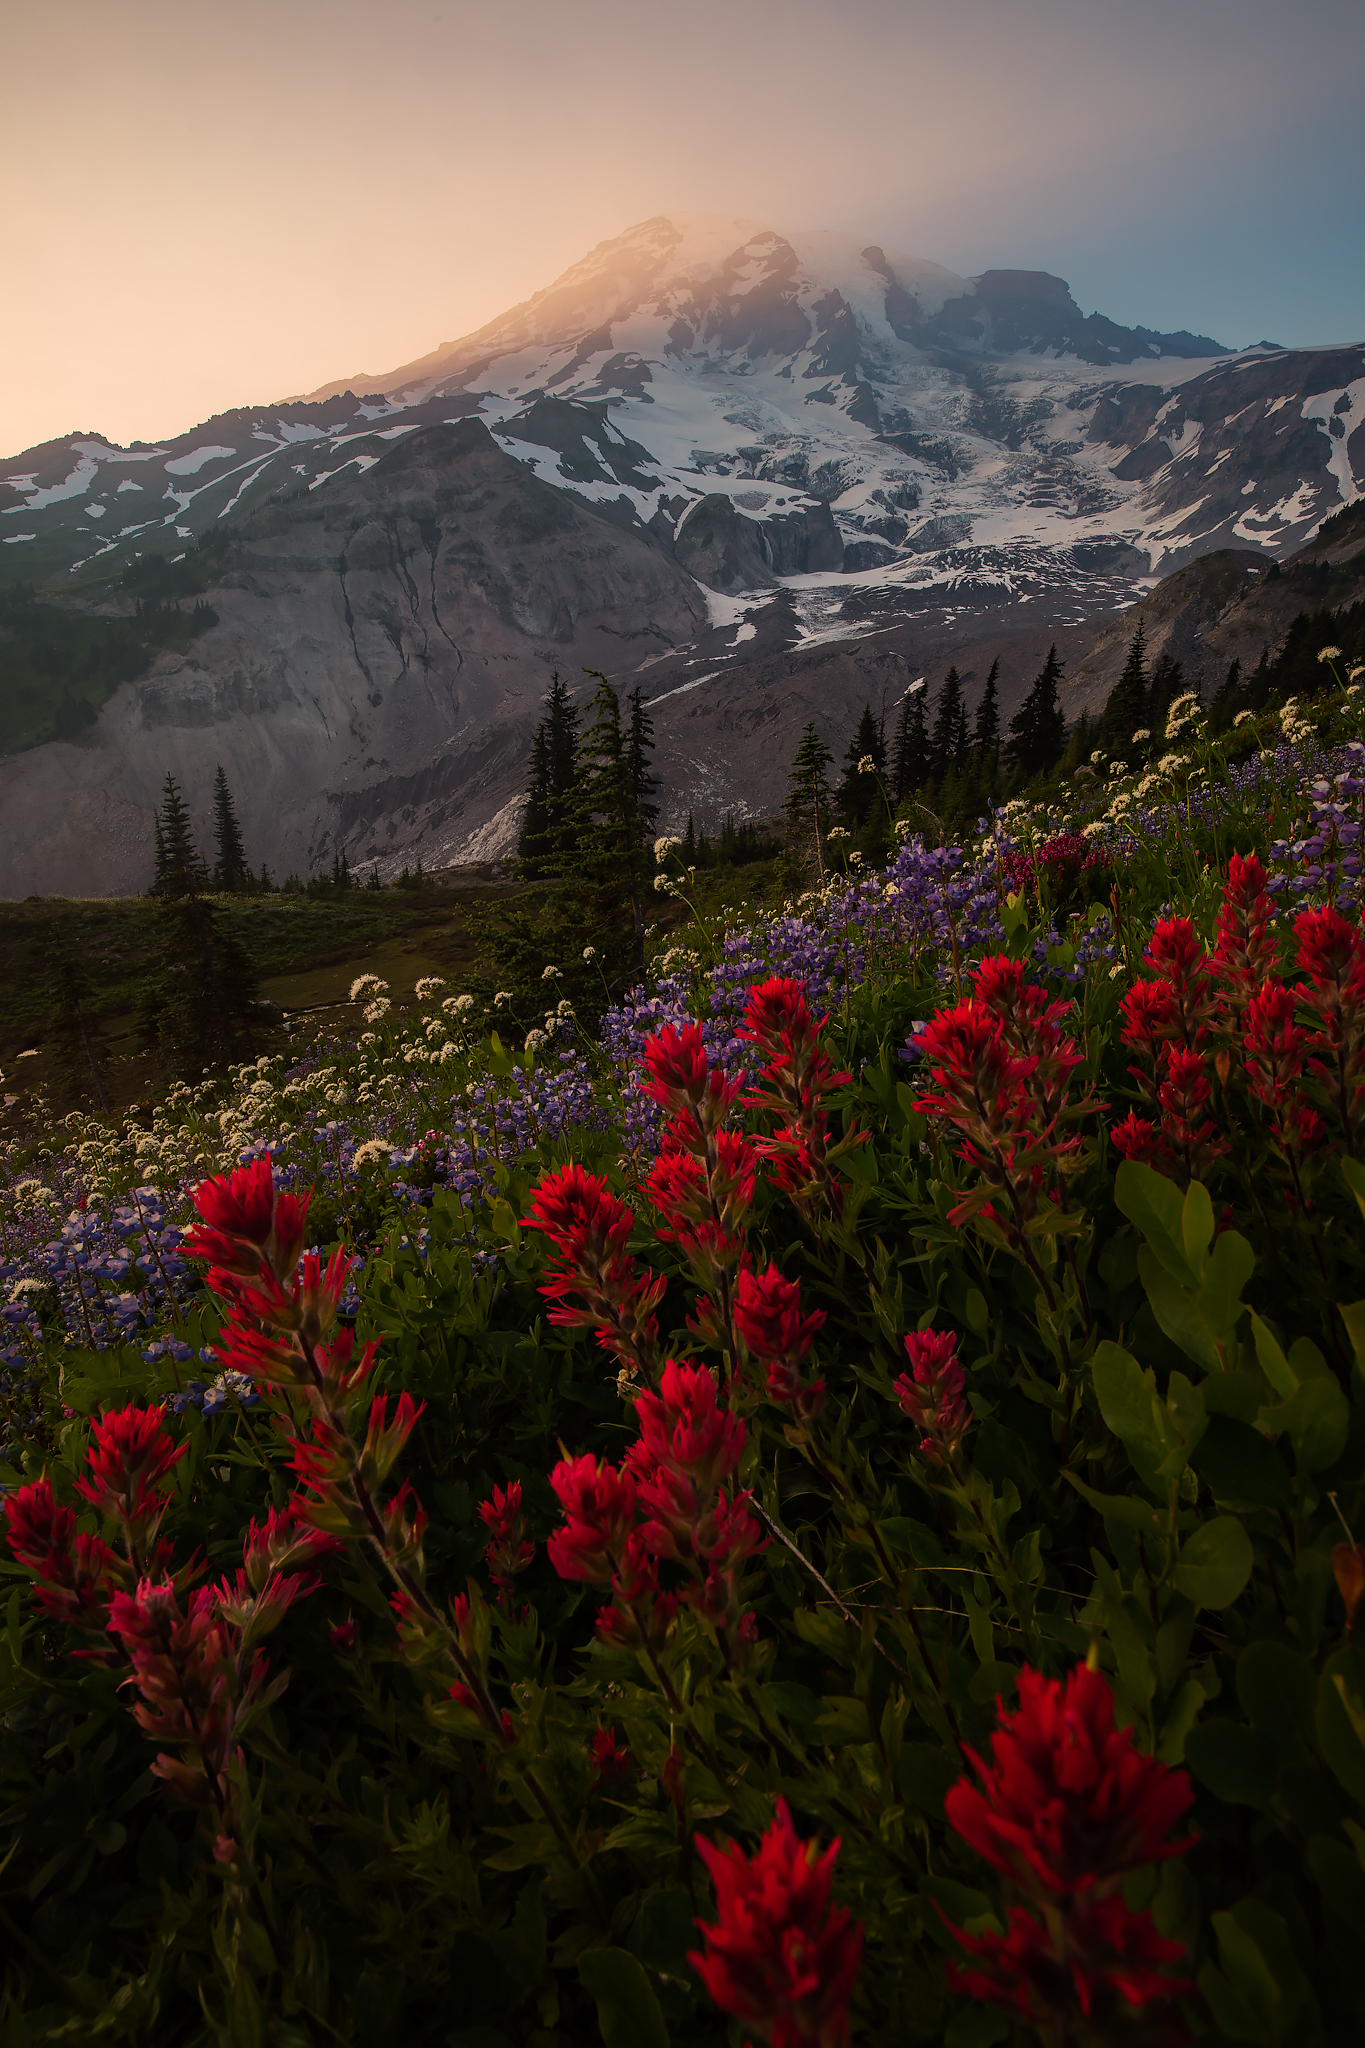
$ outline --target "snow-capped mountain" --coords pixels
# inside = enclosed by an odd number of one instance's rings
[[[324,860],[342,842],[352,857],[451,859],[496,848],[512,832],[528,722],[551,661],[572,672],[589,659],[655,701],[668,799],[677,807],[761,809],[780,795],[789,727],[814,711],[838,741],[868,695],[986,642],[1018,646],[1018,685],[1039,641],[1076,638],[1182,564],[1227,545],[1286,555],[1365,485],[1365,347],[1231,353],[1206,337],[1125,328],[1080,310],[1059,278],[999,270],[975,278],[835,232],[787,234],[739,217],[677,214],[642,222],[484,329],[384,375],[352,377],[291,402],[228,413],[166,444],[118,449],[92,435],[72,436],[0,465],[0,569],[85,597],[144,551],[181,552],[216,525],[232,534],[214,627],[184,657],[162,656],[151,683],[124,685],[81,741],[51,743],[0,766],[8,828],[0,825],[0,887],[33,887],[35,853],[24,789],[98,785],[102,815],[117,787],[123,835],[142,863],[159,776],[172,764],[203,808],[216,760],[238,756],[240,705],[268,676],[279,763],[254,758],[257,844],[275,867]],[[550,506],[564,507],[575,567],[565,574]],[[495,535],[468,484],[477,470],[504,526]],[[559,592],[552,609],[517,585],[526,575]],[[88,834],[64,830],[71,861],[89,860]],[[440,761],[440,791],[413,799]],[[492,581],[473,561],[493,549]]]

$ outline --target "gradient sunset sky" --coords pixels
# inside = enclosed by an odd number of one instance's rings
[[[1365,7],[1360,0],[688,0],[521,0],[499,6],[440,0],[10,0],[1,47],[0,452],[82,429],[125,441],[177,433],[220,411],[391,368],[478,326],[635,221],[673,209],[738,212],[783,228],[845,228],[971,274],[988,267],[1044,268],[1067,278],[1083,308],[1129,323],[1202,331],[1232,345],[1365,340]]]

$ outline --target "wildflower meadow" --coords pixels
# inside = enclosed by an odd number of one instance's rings
[[[825,842],[818,886],[759,918],[705,916],[681,840],[658,841],[656,887],[690,917],[653,945],[641,983],[580,1022],[586,959],[544,961],[538,1006],[422,980],[406,1005],[373,974],[356,980],[349,1031],[173,1089],[147,1112],[47,1118],[0,1162],[0,1423],[7,1593],[0,1656],[1,2041],[442,2044],[442,2048],[843,2048],[856,2044],[1347,2043],[1365,2033],[1365,1655],[1351,1636],[1365,1596],[1365,747],[1352,675],[1332,695],[1215,732],[1191,695],[1134,767],[1103,756],[1043,798],[1012,801],[947,847],[904,828],[884,865]]]

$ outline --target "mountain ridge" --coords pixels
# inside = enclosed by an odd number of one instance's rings
[[[708,812],[753,807],[813,673],[825,676],[815,708],[835,739],[859,689],[1015,637],[1020,673],[1051,637],[1080,660],[1100,622],[1119,616],[1168,573],[1225,548],[1286,560],[1365,485],[1365,348],[1229,353],[1205,337],[1127,329],[1081,311],[1062,279],[994,270],[975,279],[834,230],[788,235],[743,217],[687,215],[641,222],[484,327],[363,385],[219,414],[187,434],[122,450],[94,435],[47,443],[0,468],[0,573],[43,583],[51,601],[123,617],[133,606],[120,579],[160,556],[186,576],[212,542],[214,624],[106,698],[87,731],[0,760],[0,890],[79,886],[82,873],[135,887],[164,765],[173,765],[196,815],[206,812],[215,763],[250,781],[248,837],[275,870],[323,863],[343,845],[352,862],[486,858],[513,839],[525,747],[550,667],[599,667],[656,701],[671,803]]]

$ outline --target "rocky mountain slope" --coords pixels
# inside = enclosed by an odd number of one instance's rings
[[[1079,662],[1096,630],[1171,572],[1231,547],[1264,564],[1290,555],[1365,484],[1365,347],[1231,354],[1206,337],[1124,328],[1078,308],[1061,279],[1004,270],[973,278],[839,234],[786,235],[739,217],[672,215],[640,224],[482,331],[380,377],[359,376],[297,400],[221,415],[175,441],[120,450],[92,435],[71,436],[0,465],[0,577],[24,574],[65,603],[127,610],[116,577],[147,553],[190,554],[201,536],[226,531],[212,629],[112,694],[87,732],[0,760],[0,892],[135,888],[147,870],[155,792],[170,767],[202,822],[219,761],[238,792],[253,858],[305,872],[344,846],[353,862],[486,858],[514,834],[526,739],[550,668],[599,667],[651,697],[670,812],[764,809],[779,796],[796,731],[813,715],[840,746],[862,703],[951,658],[975,674],[987,646],[1004,651],[1007,705],[1052,637]]]

